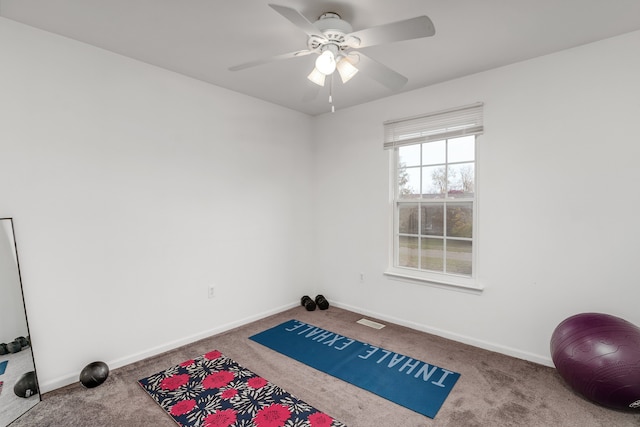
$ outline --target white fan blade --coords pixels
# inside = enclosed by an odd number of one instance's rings
[[[431,20],[426,16],[420,16],[418,17],[396,22],[369,28],[351,33],[346,36],[346,41],[349,46],[353,48],[359,48],[368,47],[376,45],[432,36],[435,34],[435,29]]]
[[[350,53],[350,56],[358,56],[359,60],[355,65],[358,70],[372,78],[388,88],[395,91],[400,89],[408,82],[407,78],[399,73],[359,52]]]
[[[288,7],[273,4],[269,4],[269,6],[292,23],[303,31],[310,36],[315,36],[320,38],[326,40],[325,36],[306,18],[302,14],[296,10]]]
[[[300,51],[292,52],[274,56],[273,57],[256,60],[234,66],[229,68],[230,71],[236,71],[268,63],[280,60],[295,58],[295,57],[308,55],[315,52],[308,50],[302,50]]]

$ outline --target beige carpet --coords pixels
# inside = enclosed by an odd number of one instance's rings
[[[175,427],[174,421],[137,385],[137,380],[214,349],[218,349],[242,365],[351,427],[484,426],[575,426],[585,427],[640,426],[640,412],[629,413],[610,410],[586,401],[568,389],[554,369],[472,347],[388,323],[384,329],[377,330],[356,323],[363,315],[332,307],[326,311],[307,312],[303,307],[298,307],[236,329],[113,371],[105,383],[95,389],[86,389],[77,384],[45,394],[42,402],[17,421],[12,427],[40,426],[62,426]],[[328,375],[324,374],[251,341],[248,337],[292,318],[324,328],[333,332],[378,346],[458,372],[461,377],[435,418],[430,419]]]

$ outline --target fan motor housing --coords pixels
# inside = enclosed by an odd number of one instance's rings
[[[338,14],[333,12],[326,12],[320,16],[318,20],[314,22],[314,25],[323,33],[326,38],[326,41],[318,37],[310,36],[308,43],[308,47],[312,50],[320,50],[324,45],[328,44],[327,40],[338,47],[345,42],[345,36],[353,31],[352,26],[346,21],[342,20]]]

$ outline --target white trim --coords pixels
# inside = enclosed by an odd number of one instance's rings
[[[347,304],[343,304],[338,302],[332,302],[333,306],[354,312],[405,327],[438,336],[469,345],[524,360],[550,367],[555,367],[552,360],[549,356],[540,355],[524,351],[494,343],[447,331],[430,326],[386,315]]]
[[[481,340],[474,339],[468,336],[446,331],[441,329],[386,315],[359,307],[332,301],[332,306],[340,308],[419,331],[442,337],[483,349],[493,351],[510,356],[540,364],[545,366],[554,367],[553,361],[548,357]],[[107,363],[111,369],[116,369],[197,341],[201,339],[207,338],[293,308],[300,304],[296,302],[233,322],[178,340],[173,341],[157,347],[122,358]],[[39,384],[41,393],[43,394],[68,385],[77,382],[80,370]]]
[[[399,155],[398,150],[390,150],[389,161],[389,200],[388,211],[390,216],[388,222],[389,226],[388,255],[388,268],[383,274],[415,283],[456,290],[478,293],[482,293],[483,287],[477,280],[478,276],[479,217],[479,188],[478,177],[478,149],[479,139],[483,135],[476,135],[474,143],[474,198],[460,198],[460,199],[445,197],[441,199],[426,199],[418,198],[414,199],[398,200],[398,171]],[[472,276],[463,276],[445,272],[438,272],[401,267],[398,261],[398,244],[397,233],[399,227],[397,209],[397,203],[444,203],[471,202],[473,206],[473,236],[469,239],[472,243],[471,259],[472,265]],[[448,158],[445,164],[449,165]]]
[[[390,268],[382,273],[391,278],[417,284],[472,293],[480,295],[484,291],[484,286],[477,282],[474,278],[458,277],[448,274],[437,275],[435,274],[426,274],[418,271],[413,275],[411,270],[401,271],[397,269]]]
[[[286,305],[245,318],[210,329],[176,340],[136,353],[114,360],[106,362],[111,370],[119,368],[142,360],[180,347],[230,330],[250,323],[298,306],[300,303],[291,303]],[[80,370],[67,374],[39,384],[41,393],[45,393],[68,385],[78,381]]]

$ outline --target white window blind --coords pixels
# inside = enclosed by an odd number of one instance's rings
[[[409,118],[388,121],[384,122],[384,149],[392,149],[396,147],[469,135],[478,135],[483,133],[483,102],[470,105]]]

